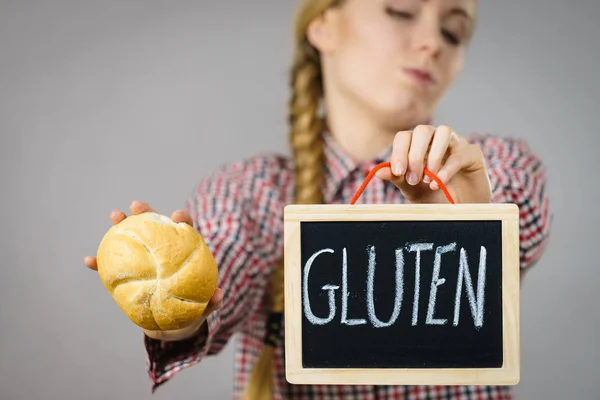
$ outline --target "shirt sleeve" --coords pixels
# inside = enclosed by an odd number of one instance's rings
[[[515,203],[519,208],[520,266],[522,271],[528,270],[541,258],[549,240],[552,216],[547,189],[547,169],[540,158],[532,150],[525,139],[501,138],[490,135],[484,135],[480,137],[482,150],[488,162],[488,169],[492,190],[492,203]]]
[[[209,316],[203,329],[195,336],[186,340],[169,342],[153,339],[144,334],[144,344],[146,349],[148,372],[153,383],[152,392],[182,370],[198,363],[206,356],[219,353],[233,334],[241,328],[249,317],[260,307],[269,275],[274,263],[266,255],[276,253],[269,247],[274,245],[273,240],[265,241],[264,238],[273,238],[274,225],[255,222],[255,208],[265,206],[254,193],[256,187],[264,187],[264,182],[256,182],[265,172],[256,170],[256,163],[251,165],[246,162],[223,167],[220,171],[202,180],[191,197],[187,200],[187,209],[193,219],[195,227],[205,240],[215,259],[219,269],[219,286],[223,291],[223,303],[221,308]]]

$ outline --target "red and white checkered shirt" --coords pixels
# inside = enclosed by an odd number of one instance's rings
[[[264,296],[270,273],[283,255],[283,208],[294,201],[295,181],[292,159],[278,155],[262,155],[228,165],[202,180],[187,205],[196,227],[205,239],[219,266],[221,287],[224,294],[223,307],[208,318],[208,333],[180,342],[163,342],[145,337],[149,375],[153,383],[152,392],[182,370],[198,363],[205,357],[218,354],[235,333],[240,337],[236,347],[234,393],[237,399],[244,389],[262,348],[268,311],[265,307]],[[493,194],[492,203],[517,203],[520,208],[520,253],[521,269],[528,269],[539,259],[547,242],[551,217],[546,190],[545,168],[524,140],[496,137],[489,134],[473,134],[468,138],[481,146],[487,161]],[[274,399],[358,399],[362,400],[389,399],[405,400],[432,399],[496,400],[513,398],[511,387],[427,386],[322,386],[289,385],[285,378],[283,334],[274,358]],[[325,135],[325,181],[323,187],[325,203],[349,203],[372,168],[379,163],[390,160],[391,147],[369,163],[357,164],[329,136]],[[406,201],[394,184],[374,178],[356,203],[402,203]]]

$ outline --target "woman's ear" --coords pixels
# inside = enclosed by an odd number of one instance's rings
[[[320,52],[325,53],[334,49],[336,41],[336,31],[338,20],[338,15],[331,10],[327,10],[322,14],[316,17],[309,23],[307,31],[307,38],[310,44]]]

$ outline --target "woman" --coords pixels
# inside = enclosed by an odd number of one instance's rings
[[[171,379],[177,372],[221,351],[233,333],[240,333],[235,384],[236,396],[246,392],[246,399],[376,399],[505,399],[511,397],[510,387],[472,387],[302,386],[288,385],[285,379],[282,340],[265,340],[269,312],[278,317],[282,309],[281,261],[283,252],[283,206],[292,203],[349,203],[368,173],[378,162],[391,161],[391,168],[380,170],[358,201],[369,203],[447,203],[447,199],[436,183],[422,173],[427,168],[439,177],[457,203],[514,202],[521,208],[521,267],[524,272],[540,257],[549,233],[549,205],[544,191],[546,170],[524,142],[487,135],[460,135],[448,127],[427,125],[438,103],[461,70],[476,20],[476,0],[302,0],[295,28],[296,49],[291,78],[292,94],[290,109],[292,160],[278,155],[255,157],[224,167],[201,182],[184,210],[175,211],[170,218],[194,225],[207,241],[220,268],[220,286],[204,316],[195,324],[178,332],[144,332],[153,389]],[[147,203],[135,202],[130,206],[133,214],[151,210]],[[126,217],[123,212],[113,211],[111,221],[116,224]],[[95,258],[86,257],[86,266],[96,270]]]

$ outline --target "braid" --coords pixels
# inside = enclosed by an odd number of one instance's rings
[[[341,2],[330,0],[313,1],[304,0],[300,10],[296,35],[299,41],[291,71],[290,87],[292,91],[289,107],[290,141],[294,162],[296,179],[295,204],[317,204],[323,201],[322,187],[323,175],[323,146],[321,134],[324,127],[323,119],[319,115],[320,103],[323,93],[320,58],[318,53],[307,40],[305,34],[309,20],[326,9]],[[280,330],[284,306],[284,266],[282,260],[272,273],[270,284],[270,309],[264,346],[245,393],[245,400],[269,400],[273,399],[272,388],[272,360]]]
[[[290,139],[295,163],[296,187],[295,202],[301,204],[313,204],[323,202],[321,188],[323,169],[323,145],[321,139],[323,121],[318,114],[322,89],[320,65],[314,50],[306,41],[301,48],[294,65],[292,76],[293,93],[290,106],[290,120],[291,130]]]

